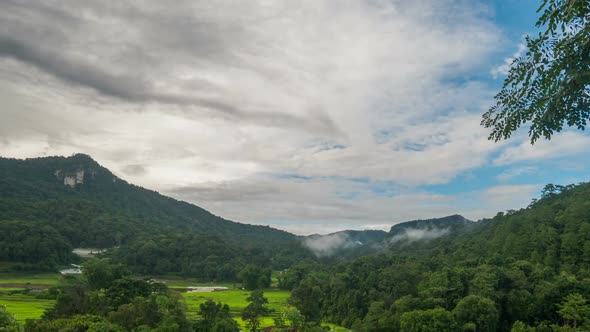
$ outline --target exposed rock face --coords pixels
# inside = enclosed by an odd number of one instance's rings
[[[84,170],[79,170],[74,173],[64,174],[63,170],[57,170],[53,173],[59,180],[63,179],[63,183],[67,186],[74,187],[78,184],[83,184],[84,182],[84,178],[85,174]]]

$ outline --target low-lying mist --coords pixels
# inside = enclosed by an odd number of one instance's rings
[[[334,233],[336,234],[323,235],[311,236],[306,238],[303,242],[304,245],[314,252],[315,255],[319,257],[326,256],[330,256],[334,254],[339,250],[351,248],[358,246],[363,244],[361,242],[350,239],[349,235],[345,233]]]
[[[423,229],[409,228],[404,230],[404,232],[396,235],[389,239],[389,243],[392,244],[404,241],[407,242],[411,242],[425,240],[430,240],[442,237],[447,235],[451,232],[450,228],[431,228]]]

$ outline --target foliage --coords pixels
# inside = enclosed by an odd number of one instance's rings
[[[490,139],[498,140],[509,138],[511,134],[523,124],[530,122],[529,134],[532,144],[541,137],[550,139],[553,134],[562,130],[564,125],[573,126],[584,130],[590,117],[590,24],[590,3],[586,0],[544,0],[539,10],[543,12],[535,25],[540,28],[546,28],[535,37],[526,36],[527,51],[525,55],[514,60],[502,89],[495,97],[497,104],[483,115],[482,125],[492,129]]]
[[[461,300],[457,305],[453,311],[453,315],[455,316],[456,320],[462,327],[467,325],[475,327],[476,331],[489,332],[495,332],[499,318],[499,314],[493,301],[487,298],[475,295],[469,295]]]
[[[271,275],[272,271],[268,268],[262,268],[253,264],[249,264],[243,269],[239,272],[238,276],[238,280],[242,282],[244,288],[248,290],[253,290],[267,288],[271,285]]]
[[[565,297],[563,304],[559,305],[559,309],[558,313],[562,316],[568,326],[569,325],[575,329],[579,327],[583,327],[586,329],[590,328],[590,305],[587,304],[587,300],[581,295],[577,293],[573,293]]]
[[[265,315],[269,312],[266,306],[268,303],[268,299],[264,297],[263,290],[254,290],[247,299],[248,302],[250,302],[244,309],[242,313],[242,319],[247,322],[247,327],[251,332],[255,332],[259,330],[260,326],[260,318]]]
[[[108,259],[92,259],[85,262],[82,266],[82,271],[88,282],[88,286],[92,289],[105,289],[110,287],[114,281],[123,277],[129,274],[129,272],[126,267],[120,264],[111,264]]]
[[[204,303],[200,304],[200,308],[199,312],[202,319],[196,324],[196,331],[209,332],[209,331],[218,332],[239,332],[239,327],[236,321],[231,318],[229,306],[226,304],[216,303],[212,300],[209,300]]]
[[[3,332],[18,332],[22,331],[22,326],[19,324],[11,313],[7,311],[5,306],[0,306],[0,331]]]
[[[181,296],[169,290],[162,284],[147,280],[133,279],[120,272],[122,266],[111,263],[107,260],[92,260],[88,262],[92,269],[84,269],[82,278],[70,277],[64,278],[52,291],[56,296],[55,306],[47,311],[40,321],[27,321],[26,331],[36,332],[45,331],[110,331],[114,332],[125,331],[151,331],[155,332],[176,331],[191,331],[192,327],[185,314],[186,310],[184,302]]]
[[[292,291],[290,303],[297,307],[308,321],[328,321],[360,331],[401,331],[404,314],[414,312],[405,319],[424,318],[424,311],[442,309],[452,313],[459,329],[483,331],[509,331],[513,328],[534,328],[540,331],[566,329],[574,321],[561,315],[565,295],[577,293],[587,299],[590,293],[590,183],[565,186],[548,185],[543,192],[542,197],[523,209],[499,214],[491,219],[485,219],[463,230],[460,234],[428,242],[416,241],[411,248],[417,250],[413,252],[406,248],[390,247],[388,252],[359,258],[332,266],[325,266],[306,272]],[[524,324],[513,326],[518,320]]]
[[[457,330],[456,323],[452,313],[442,308],[434,308],[436,309],[422,310],[417,310],[404,313],[401,318],[401,332],[449,332]]]
[[[110,323],[103,317],[92,315],[78,315],[70,317],[51,320],[31,321],[27,321],[25,332],[76,332],[80,331],[95,332],[124,332],[125,330],[118,325]]]

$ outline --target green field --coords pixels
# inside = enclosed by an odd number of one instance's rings
[[[8,311],[12,313],[19,322],[23,323],[27,319],[39,319],[43,314],[45,310],[53,306],[55,300],[39,299],[35,298],[35,293],[27,294],[10,294],[13,292],[4,291],[0,291],[0,305],[6,306]]]
[[[242,310],[249,304],[246,300],[250,293],[249,291],[241,290],[228,290],[228,291],[204,293],[183,293],[188,308],[187,315],[190,319],[196,319],[198,316],[199,305],[209,299],[229,305],[232,316],[237,320],[241,327],[246,327],[240,318]],[[266,289],[264,295],[269,301],[268,307],[271,311],[270,316],[263,319],[262,323],[262,327],[273,326],[274,324],[273,317],[277,316],[287,304],[287,300],[290,294],[288,291],[272,289]]]
[[[0,273],[0,305],[6,306],[8,311],[12,313],[18,321],[22,323],[27,319],[39,319],[43,314],[46,309],[52,307],[54,302],[53,300],[41,299],[36,298],[36,292],[32,292],[28,294],[24,294],[16,291],[28,288],[47,288],[57,284],[61,275],[56,273]]]
[[[52,286],[57,284],[62,275],[54,273],[29,274],[9,273],[0,273],[0,305],[6,306],[8,311],[12,313],[18,321],[23,323],[27,319],[39,319],[47,308],[53,306],[55,300],[39,299],[35,297],[36,293],[23,294],[14,291],[36,286]],[[220,283],[204,283],[196,280],[173,277],[160,278],[153,278],[159,281],[163,281],[171,288],[181,292],[187,304],[187,317],[192,320],[196,320],[198,316],[199,305],[209,299],[229,305],[233,318],[245,329],[245,324],[240,318],[242,310],[248,305],[246,299],[251,292],[234,288],[236,284]],[[279,314],[287,304],[287,300],[290,294],[289,292],[272,288],[265,290],[264,295],[269,301],[268,307],[271,311],[270,315],[262,320],[262,327],[274,326],[273,318]],[[194,293],[182,292],[192,286],[223,286],[231,289],[227,291],[206,293]],[[335,327],[336,332],[346,330]]]
[[[57,284],[61,275],[57,273],[0,273],[0,289],[11,288],[26,288],[26,284],[35,285],[39,285],[52,286]]]

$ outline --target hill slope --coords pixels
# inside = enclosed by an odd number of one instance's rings
[[[71,247],[109,247],[132,244],[140,239],[152,239],[173,236],[175,241],[184,241],[180,237],[192,236],[190,242],[207,241],[221,244],[231,252],[253,250],[275,256],[285,248],[294,249],[296,254],[307,255],[306,251],[299,245],[300,241],[295,235],[265,226],[257,226],[233,222],[214,215],[197,206],[161,195],[156,192],[132,185],[117,177],[86,155],[79,154],[69,157],[52,157],[21,160],[0,158],[0,219],[3,233],[19,234],[20,239],[0,239],[0,260],[13,260],[34,263],[44,260],[44,256],[51,256],[52,261],[46,264],[65,263],[70,259]],[[18,248],[9,243],[26,242]],[[212,250],[205,250],[213,256]],[[193,238],[200,235],[199,241]]]
[[[571,299],[575,298],[586,307],[586,300],[590,298],[590,183],[565,186],[547,185],[540,200],[535,200],[526,208],[499,213],[493,218],[471,223],[457,216],[449,216],[450,223],[465,230],[427,241],[415,241],[404,245],[394,246],[378,255],[368,255],[322,271],[310,271],[293,290],[292,301],[305,314],[340,324],[359,331],[399,331],[405,322],[427,319],[436,311],[441,320],[439,330],[455,331],[460,326],[477,331],[511,331],[513,326],[520,326],[519,330],[524,331],[526,325],[537,326],[537,331],[557,331],[574,330],[561,309]],[[417,221],[394,226],[394,231],[420,224],[428,228],[435,224],[440,227],[441,222]],[[586,314],[584,320],[590,322],[590,315]]]

